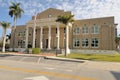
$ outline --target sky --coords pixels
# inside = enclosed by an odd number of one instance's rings
[[[6,21],[11,23],[11,26],[13,26],[13,18],[10,17],[8,13],[9,13],[9,7],[11,4],[11,2],[20,2],[21,4],[20,8],[21,7],[24,11],[24,15],[23,13],[21,18],[17,20],[17,25],[25,25],[27,21],[31,20],[31,16],[34,15],[34,14],[36,10],[38,14],[39,13],[49,8],[52,8],[61,9],[65,11],[71,11],[74,15],[76,20],[77,19],[87,19],[92,18],[105,17],[114,16],[115,18],[115,23],[119,24],[118,25],[117,27],[118,31],[118,34],[120,34],[120,3],[119,5],[120,1],[120,0],[0,0],[0,21]],[[0,29],[0,37],[2,36],[3,30],[1,26]],[[7,34],[9,34],[11,30],[9,28],[7,31]]]

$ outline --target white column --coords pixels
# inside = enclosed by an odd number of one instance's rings
[[[33,41],[32,48],[35,48],[35,44],[36,32],[36,24],[33,28]]]
[[[29,34],[28,36],[29,32],[29,28],[27,26],[26,29],[26,36],[25,47],[27,50],[28,46],[28,40]]]
[[[66,29],[66,54],[69,54],[70,53],[69,46],[69,26],[67,24]]]
[[[51,49],[51,27],[52,26],[48,25],[49,30],[48,35],[48,49]]]
[[[40,49],[43,49],[43,41],[42,43],[43,37],[43,27],[41,25],[40,37]]]
[[[59,25],[57,25],[57,48],[59,51],[59,42],[60,44],[59,40],[60,38],[59,35],[60,37]]]

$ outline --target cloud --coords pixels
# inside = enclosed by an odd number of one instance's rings
[[[8,2],[7,0],[0,0],[0,7],[7,7],[9,3]]]
[[[82,19],[91,18],[102,17],[111,16],[115,16],[115,22],[119,24],[120,24],[120,14],[119,16],[120,8],[120,4],[119,6],[120,0],[33,0],[35,1],[31,0],[0,0],[0,6],[6,6],[8,5],[10,1],[20,2],[23,5],[21,5],[25,12],[25,15],[31,16],[35,14],[34,13],[35,11],[40,12],[47,9],[48,8],[52,7],[54,8],[61,9],[67,11],[72,11],[72,13],[74,13],[76,19]],[[120,29],[120,25],[118,25],[118,29]]]

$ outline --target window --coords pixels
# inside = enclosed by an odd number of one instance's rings
[[[88,45],[88,39],[84,38],[86,39],[82,39],[82,47],[87,47]]]
[[[91,31],[91,33],[96,34],[100,33],[99,32],[99,27],[97,25],[93,25],[95,26],[92,26]]]
[[[27,32],[23,31],[22,34],[22,36],[25,36],[25,33]]]
[[[22,40],[19,40],[18,42],[18,46],[21,46],[22,44]]]
[[[99,38],[92,38],[91,41],[91,46],[94,47],[98,47],[99,42],[98,39]]]
[[[49,14],[48,17],[51,18],[52,16],[53,15]]]
[[[18,33],[19,38],[20,37],[25,36],[25,31],[22,31]]]
[[[73,33],[74,35],[79,34],[80,34],[80,28],[79,27],[75,27],[74,29],[73,27]]]
[[[31,33],[29,33],[29,36],[31,36]]]
[[[31,44],[31,41],[28,41],[28,44]]]
[[[88,33],[88,27],[84,26],[83,28],[82,26],[82,33],[84,34]]]
[[[19,45],[22,49],[23,45],[25,45],[25,41],[23,40],[18,40],[18,47]]]
[[[57,33],[57,27],[56,29],[56,35]]]
[[[66,28],[64,28],[64,33],[66,33]]]
[[[21,36],[22,33],[20,32],[19,31],[18,36]]]
[[[73,41],[73,47],[79,47],[80,46],[80,42],[79,38],[74,38]]]
[[[38,31],[36,28],[35,32],[37,35],[37,31]]]

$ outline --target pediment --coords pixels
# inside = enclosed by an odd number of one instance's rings
[[[59,16],[60,15],[67,14],[71,14],[71,12],[66,12],[63,10],[52,8],[50,8],[48,9],[44,11],[43,11],[37,15],[37,19],[52,18],[55,18]]]

